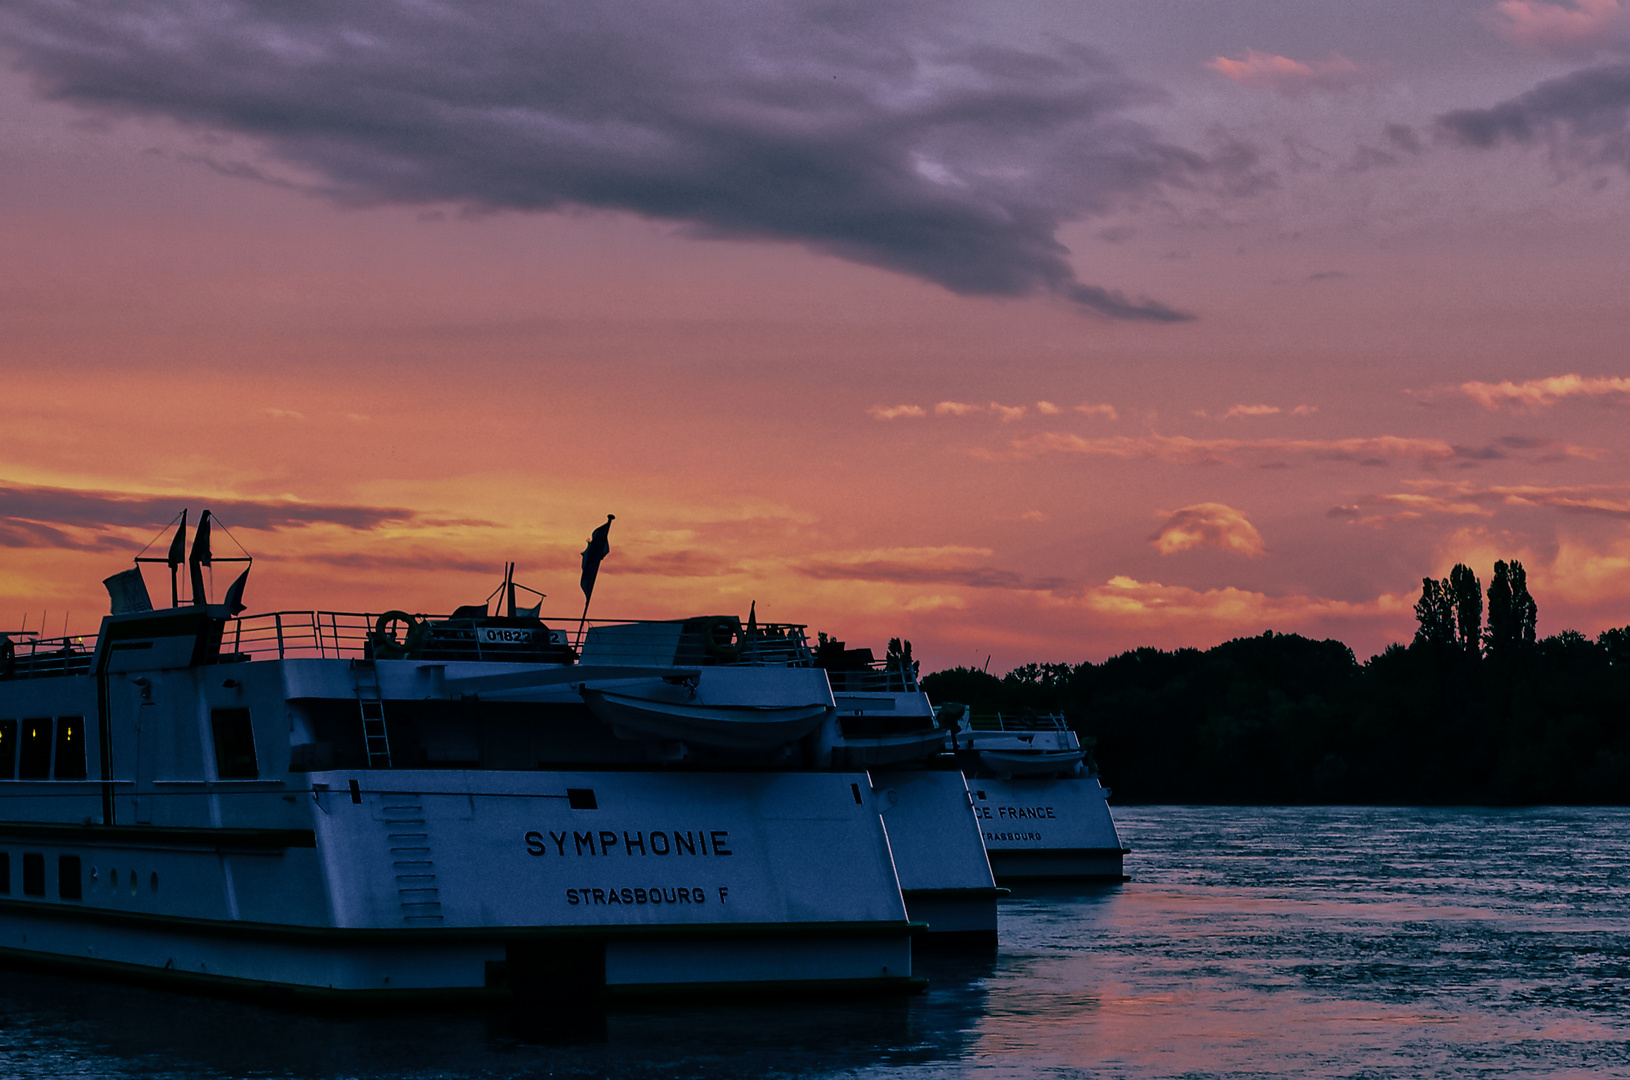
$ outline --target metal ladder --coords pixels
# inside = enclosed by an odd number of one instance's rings
[[[384,715],[384,705],[376,667],[373,661],[352,659],[351,664],[361,718],[369,768],[391,768],[391,760],[389,744]]]

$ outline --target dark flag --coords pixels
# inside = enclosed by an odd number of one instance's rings
[[[166,561],[173,573],[185,560],[185,554],[187,515],[187,509],[182,510],[177,530],[169,548]]]
[[[228,610],[229,615],[236,616],[246,609],[242,599],[249,571],[247,567],[227,590],[223,602]]]
[[[610,525],[615,516],[608,514],[606,522],[594,530],[586,548],[582,553],[582,568],[580,584],[585,597],[586,606],[591,596],[601,562],[610,552],[608,536]]]
[[[188,561],[193,592],[192,603],[199,605],[207,604],[202,568],[212,566],[212,555],[210,541],[210,511],[206,509],[202,514],[196,529],[193,546]]]

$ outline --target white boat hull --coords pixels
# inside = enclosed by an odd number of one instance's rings
[[[922,943],[994,946],[997,933],[997,901],[1007,891],[999,888],[992,874],[978,822],[967,814],[971,794],[961,773],[954,770],[901,770],[872,772],[902,892],[911,920],[928,923],[929,930]]]
[[[1108,794],[1095,775],[1066,778],[969,778],[973,813],[979,825],[997,883],[1056,880],[1124,881],[1123,858],[1128,849],[1122,844],[1106,801]]]

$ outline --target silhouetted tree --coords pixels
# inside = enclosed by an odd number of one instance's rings
[[[1448,580],[1440,581],[1423,577],[1423,589],[1420,599],[1415,606],[1415,613],[1419,624],[1413,643],[1418,646],[1449,646],[1456,642],[1456,611],[1455,596]]]
[[[1480,581],[1472,570],[1464,564],[1456,564],[1451,571],[1448,582],[1454,603],[1458,644],[1469,654],[1480,655],[1482,646],[1483,595]]]
[[[1529,593],[1526,584],[1526,575],[1521,563],[1513,559],[1510,565],[1512,595],[1512,609],[1519,640],[1525,646],[1535,645],[1537,629],[1537,605]]]
[[[1620,628],[1615,628],[1604,631],[1598,635],[1597,644],[1603,649],[1607,662],[1614,667],[1630,667],[1630,626]]]
[[[1594,641],[1570,630],[1536,641],[1537,610],[1520,563],[1501,561],[1490,583],[1484,639],[1497,663],[1480,662],[1476,646],[1481,615],[1476,575],[1458,565],[1444,581],[1424,580],[1418,640],[1433,646],[1393,645],[1360,667],[1345,644],[1274,633],[1225,642],[1207,650],[1138,648],[1095,664],[1021,664],[1001,678],[967,667],[927,675],[921,682],[934,703],[964,702],[978,712],[1061,712],[1082,738],[1097,737],[1097,756],[1118,797],[1132,801],[1284,803],[1288,802],[1630,804],[1630,626],[1605,631]]]
[[[1488,629],[1485,635],[1488,655],[1492,658],[1508,659],[1536,642],[1537,606],[1527,590],[1525,572],[1519,560],[1512,560],[1510,564],[1498,560],[1494,565],[1494,575],[1488,590]]]
[[[887,670],[908,671],[914,678],[919,670],[919,662],[913,659],[911,641],[898,638],[891,638],[888,643],[885,657]]]

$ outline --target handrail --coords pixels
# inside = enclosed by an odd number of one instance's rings
[[[337,658],[358,660],[368,655],[370,638],[381,613],[318,611],[270,611],[230,618],[223,640],[232,642],[233,659]],[[803,624],[765,624],[743,627],[739,649],[708,657],[710,663],[722,665],[780,666],[812,666],[813,658]],[[624,644],[671,639],[677,641],[683,627],[692,620],[579,619],[545,618],[553,642],[580,655],[593,631],[616,627]],[[486,645],[474,630],[479,621],[456,620],[446,615],[417,615],[450,635],[463,634],[458,643],[476,660],[513,659],[513,651]]]
[[[1064,716],[1057,713],[1040,714],[1030,711],[1017,714],[970,714],[968,718],[969,730],[991,732],[1016,732],[1067,731],[1071,730]]]
[[[87,673],[90,669],[97,635],[65,635],[53,637],[41,637],[29,631],[25,631],[13,638],[14,664],[11,678],[23,679]]]

